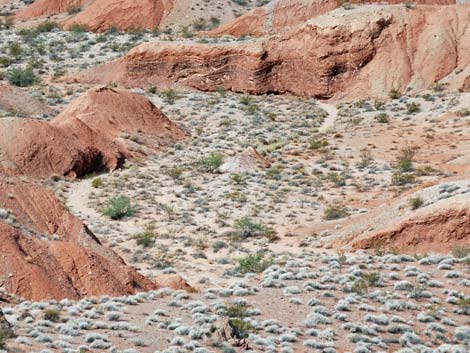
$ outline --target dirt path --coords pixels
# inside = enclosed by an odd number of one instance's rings
[[[321,132],[325,132],[334,127],[338,115],[338,111],[335,105],[326,103],[318,102],[317,105],[328,113],[328,116],[324,121],[320,129]]]
[[[93,224],[93,222],[99,220],[105,223],[111,221],[94,209],[88,206],[90,195],[93,190],[91,179],[82,179],[73,183],[69,189],[67,197],[67,205],[73,214],[89,225]],[[122,231],[131,234],[135,234],[142,231],[142,228],[135,224],[135,220],[131,219],[126,219],[119,221],[113,221]]]

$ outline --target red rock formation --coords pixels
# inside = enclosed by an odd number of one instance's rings
[[[0,245],[0,278],[2,287],[13,294],[32,300],[61,299],[65,298],[78,299],[86,296],[109,295],[125,295],[132,294],[138,291],[156,289],[157,285],[121,263],[116,263],[87,248],[71,242],[61,241],[40,240],[24,233],[7,224],[0,221],[0,234],[2,241]]]
[[[173,7],[173,0],[38,0],[26,8],[19,11],[16,15],[17,20],[28,20],[47,15],[51,15],[68,12],[70,8],[82,8],[79,12],[72,14],[60,22],[66,30],[75,24],[85,25],[89,30],[100,32],[113,28],[121,30],[140,29],[153,29],[159,25],[164,18],[169,14]]]
[[[11,175],[25,175],[37,177],[47,177],[55,175],[73,177],[82,176],[94,171],[116,169],[124,162],[125,158],[132,157],[160,147],[183,137],[184,133],[158,110],[153,104],[142,96],[106,88],[96,88],[90,90],[71,104],[64,112],[50,122],[12,118],[0,119],[0,173]],[[136,137],[139,143],[131,152],[126,145],[136,143],[120,138],[124,134]]]
[[[11,175],[27,175],[37,177],[46,177],[54,175],[73,176],[81,176],[103,167],[102,160],[102,153],[93,146],[81,146],[77,139],[71,138],[60,129],[44,121],[28,119],[5,118],[0,120],[0,173]]]
[[[76,299],[92,295],[123,295],[132,294],[138,291],[155,289],[159,286],[125,265],[121,258],[111,250],[101,245],[97,238],[76,218],[65,210],[51,192],[32,182],[20,181],[14,178],[0,177],[0,207],[2,211],[0,222],[0,287],[15,295],[33,300],[58,299],[67,298]]]
[[[121,30],[142,29],[155,29],[169,13],[173,6],[173,0],[95,0],[82,11],[76,15],[69,18],[62,23],[64,28],[68,29],[75,24],[80,24],[84,25],[90,30],[98,32],[106,31],[107,29],[114,28]]]
[[[343,2],[338,0],[280,0],[273,1],[262,7],[250,11],[231,22],[221,26],[212,31],[206,33],[210,35],[230,35],[239,37],[248,35],[255,36],[260,36],[268,34],[275,34],[281,31],[303,23],[312,18],[326,13],[340,7]],[[456,4],[456,0],[416,0],[405,3],[440,5],[449,5]],[[400,0],[378,1],[369,0],[365,1],[359,0],[355,0],[348,2],[354,4],[377,3],[399,4],[405,2]]]
[[[183,131],[163,114],[159,109],[143,96],[124,91],[102,87],[91,89],[73,102],[58,116],[52,120],[51,124],[64,130],[71,134],[82,129],[76,125],[84,125],[103,139],[115,141],[125,134],[139,138],[141,143],[164,145],[182,139],[184,135]]]
[[[427,88],[456,70],[470,65],[470,7],[465,5],[443,6],[422,6],[412,9],[401,5],[393,6],[370,5],[350,10],[336,10],[326,15],[314,18],[302,26],[275,36],[235,43],[214,44],[163,42],[145,43],[130,51],[128,55],[118,60],[80,74],[74,79],[81,82],[100,83],[118,82],[128,86],[167,86],[171,84],[212,91],[220,86],[227,90],[257,94],[272,93],[289,93],[301,96],[314,96],[320,98],[344,98],[385,97],[393,87],[403,91],[407,88],[417,91]]]
[[[57,14],[61,13],[65,13],[74,8],[79,8],[93,0],[37,0],[27,7],[20,10],[16,13],[16,18],[20,20],[28,19],[32,19],[38,17]]]
[[[470,244],[470,210],[446,210],[417,219],[407,220],[394,229],[380,232],[367,237],[364,239],[353,240],[351,244],[355,249],[375,249],[379,248],[391,250],[392,249],[397,249],[401,252],[410,253],[415,253],[438,252],[442,253],[449,252],[454,247],[459,245],[464,246]]]

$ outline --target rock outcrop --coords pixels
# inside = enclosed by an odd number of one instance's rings
[[[449,209],[415,219],[406,220],[395,228],[390,230],[382,231],[351,242],[353,249],[381,249],[390,250],[397,249],[400,251],[408,253],[417,253],[438,252],[442,253],[449,252],[456,246],[467,246],[470,242],[470,211],[467,209]]]
[[[184,137],[184,133],[155,107],[152,103],[143,97],[132,93],[105,88],[95,88],[90,90],[76,100],[58,116],[50,122],[28,119],[0,118],[0,173],[11,175],[26,175],[40,178],[54,176],[79,177],[95,171],[117,169],[127,158],[145,154]],[[123,138],[132,136],[132,140]]]
[[[37,17],[53,15],[62,13],[66,13],[74,9],[78,9],[93,0],[37,0],[27,7],[20,10],[16,13],[16,18],[20,20],[28,19],[32,19]]]
[[[141,291],[159,288],[157,284],[144,277],[126,265],[121,258],[110,249],[103,246],[95,236],[75,217],[64,209],[52,193],[33,182],[21,181],[15,178],[0,177],[0,287],[8,292],[18,296],[33,300],[60,299],[64,298],[77,299],[87,296],[108,295],[126,295]]]
[[[260,168],[269,168],[272,164],[261,155],[253,147],[249,147],[238,155],[228,159],[220,166],[219,170],[222,172],[238,173],[247,172],[251,172]]]
[[[206,33],[210,35],[230,35],[239,37],[244,36],[261,36],[269,34],[275,34],[303,23],[310,19],[327,13],[341,6],[344,2],[336,0],[276,0],[268,3],[268,4],[250,11],[231,22],[221,26],[214,30]],[[417,0],[408,3],[411,4],[448,5],[456,4],[456,0]],[[368,1],[354,0],[346,3],[350,4],[381,3],[395,4],[404,3],[404,1],[397,0],[381,1],[368,0]]]
[[[311,96],[324,99],[336,98],[386,97],[391,89],[418,91],[425,89],[454,72],[458,72],[470,64],[470,6],[464,5],[442,6],[419,6],[412,8],[402,5],[385,6],[369,5],[350,10],[339,9],[310,20],[303,25],[277,35],[235,43],[207,44],[191,42],[156,42],[143,44],[133,49],[124,57],[108,64],[81,73],[74,77],[74,81],[93,83],[109,83],[114,82],[137,87],[154,86],[165,87],[171,85],[190,87],[206,91],[213,91],[220,87],[231,91],[255,94],[278,93],[288,93],[301,96]]]
[[[18,20],[28,20],[43,16],[70,12],[70,15],[59,22],[66,30],[76,24],[86,26],[90,31],[102,32],[112,28],[120,30],[145,29],[155,29],[170,12],[173,7],[173,0],[39,0],[15,14]],[[69,11],[76,8],[76,11]]]

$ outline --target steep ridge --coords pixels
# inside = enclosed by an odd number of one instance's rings
[[[65,210],[52,193],[35,183],[8,177],[0,176],[0,235],[2,240],[0,244],[0,286],[9,293],[33,300],[58,299],[67,298],[76,299],[91,295],[120,295],[131,294],[141,290],[156,289],[157,285],[126,266],[120,257],[111,250],[102,246],[98,239],[75,217]]]
[[[73,177],[82,176],[95,171],[117,169],[127,158],[145,154],[184,137],[184,133],[158,110],[152,103],[143,97],[127,92],[104,88],[95,88],[90,90],[76,100],[64,111],[50,122],[27,119],[6,118],[0,120],[0,173],[11,175],[25,175],[42,178],[55,175]],[[135,137],[134,141],[123,139],[123,135]],[[132,144],[132,150],[127,147]],[[138,138],[138,144],[134,142]]]
[[[459,71],[468,66],[470,59],[470,6],[464,5],[444,6],[419,6],[412,8],[402,5],[385,6],[368,5],[349,10],[339,9],[315,18],[300,26],[278,35],[236,43],[206,44],[191,42],[155,42],[143,44],[133,49],[123,58],[76,75],[70,81],[92,83],[118,83],[131,87],[157,86],[162,87],[173,85],[189,87],[212,92],[219,87],[229,90],[254,94],[283,93],[321,98],[385,97],[391,89],[419,91],[427,88],[455,71]],[[418,45],[426,41],[426,46]]]

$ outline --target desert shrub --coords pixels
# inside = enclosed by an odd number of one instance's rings
[[[337,205],[333,205],[326,208],[325,207],[324,214],[324,219],[327,220],[334,220],[342,218],[349,216],[349,212],[347,210],[344,206]]]
[[[5,349],[6,347],[5,348],[6,342],[6,338],[7,340],[8,336],[6,332],[4,330],[0,329],[0,349]]]
[[[8,54],[17,59],[23,54],[23,49],[20,43],[16,42],[11,42],[8,46]]]
[[[469,257],[470,255],[470,246],[456,246],[452,248],[452,253],[455,258],[462,258]]]
[[[34,30],[35,33],[37,34],[42,33],[46,33],[50,32],[55,29],[58,28],[58,24],[56,22],[52,21],[45,21],[37,26]]]
[[[402,95],[400,91],[398,89],[394,88],[393,87],[389,93],[389,96],[390,98],[396,100],[394,99],[399,99]]]
[[[60,314],[58,310],[54,309],[49,309],[45,311],[44,315],[44,319],[53,322],[59,322],[60,320]]]
[[[247,338],[249,337],[250,333],[255,332],[254,326],[250,323],[241,319],[237,318],[233,318],[228,321],[231,331],[231,337],[234,341],[234,345],[239,346],[243,345]]]
[[[249,316],[247,306],[242,303],[236,303],[225,307],[223,314],[223,315],[230,318],[244,318]]]
[[[309,148],[313,150],[319,150],[324,148],[328,146],[329,144],[328,140],[327,140],[324,138],[314,137],[316,138],[312,138],[309,142]]]
[[[181,177],[184,171],[184,168],[180,166],[176,166],[171,168],[166,171],[166,174],[172,178],[172,179],[179,180]]]
[[[77,6],[70,6],[67,10],[67,12],[69,15],[73,15],[78,13],[82,11],[81,7]]]
[[[135,237],[137,245],[139,245],[145,248],[151,247],[155,244],[155,240],[156,236],[153,230],[149,229],[146,229],[145,231],[136,235]]]
[[[413,162],[415,154],[415,150],[411,147],[406,147],[402,149],[401,149],[399,154],[397,157],[395,165],[396,169],[398,169],[402,172],[409,172],[413,170]]]
[[[72,25],[69,30],[72,34],[81,34],[89,31],[87,26],[83,24],[78,24],[76,23]]]
[[[424,204],[424,200],[420,197],[418,196],[410,199],[410,203],[412,210],[415,210],[419,208]]]
[[[415,177],[413,174],[407,173],[403,173],[397,172],[392,175],[392,184],[394,185],[401,186],[414,183],[415,181]]]
[[[364,294],[368,292],[368,282],[364,279],[362,278],[357,280],[352,284],[351,291],[355,293],[360,295]]]
[[[227,243],[221,240],[216,240],[212,245],[213,250],[217,252],[218,251],[227,247],[228,245]]]
[[[103,181],[102,178],[98,177],[92,180],[91,184],[93,188],[99,188],[103,185]]]
[[[460,110],[456,112],[456,115],[460,117],[465,117],[470,116],[470,109],[468,108],[464,108],[460,109]]]
[[[385,124],[390,122],[390,118],[388,114],[386,113],[379,113],[375,118],[375,120],[379,123]]]
[[[465,297],[467,298],[461,298],[457,301],[456,305],[460,307],[465,310],[470,310],[470,297]]]
[[[415,114],[421,111],[421,107],[419,103],[413,102],[406,104],[407,109],[407,113],[410,114]]]
[[[103,213],[104,215],[109,217],[115,220],[120,219],[126,216],[132,216],[135,212],[135,210],[131,203],[129,198],[125,196],[118,196],[111,198],[108,202],[108,204]]]
[[[236,220],[234,225],[235,231],[230,234],[232,239],[236,240],[241,239],[246,239],[252,237],[265,237],[273,241],[278,239],[276,232],[271,228],[261,223],[258,223],[254,221],[249,217],[246,216]]]
[[[218,152],[212,152],[210,155],[201,159],[197,163],[200,169],[206,172],[217,173],[218,169],[223,163],[224,158],[222,154]]]
[[[27,67],[29,68],[13,68],[7,71],[7,78],[9,82],[13,85],[21,87],[25,87],[30,86],[37,82],[38,80],[37,76],[34,73],[32,69],[32,68]]]
[[[175,102],[179,97],[176,91],[172,89],[167,89],[169,90],[164,90],[162,93],[164,99],[166,103],[170,104],[174,104]]]
[[[364,273],[362,276],[362,278],[366,281],[368,285],[372,286],[376,286],[379,282],[380,278],[380,273],[376,272],[373,272],[369,273]]]
[[[239,263],[236,270],[241,273],[260,273],[267,269],[268,267],[272,265],[272,259],[265,259],[263,253],[257,253],[255,254],[251,254],[239,259]]]

